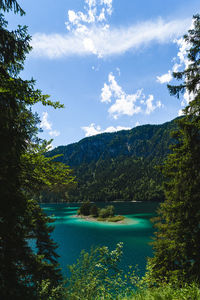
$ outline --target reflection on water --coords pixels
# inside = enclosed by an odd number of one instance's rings
[[[127,219],[127,224],[121,224],[93,221],[89,221],[79,218],[74,217],[76,214],[79,207],[77,204],[43,204],[42,206],[46,214],[55,220],[54,224],[55,228],[53,235],[54,240],[58,243],[59,247],[57,252],[60,256],[60,263],[64,271],[66,270],[66,266],[75,262],[79,255],[82,249],[89,250],[93,246],[100,246],[105,245],[112,249],[115,247],[116,243],[120,242],[124,242],[124,254],[122,264],[125,268],[129,265],[138,265],[142,272],[144,272],[146,263],[146,257],[151,256],[152,252],[149,242],[153,234],[153,229],[150,220],[155,214],[155,211],[158,205],[157,203],[148,203],[142,202],[138,203],[133,202],[129,203],[114,203],[116,214],[124,215]],[[105,202],[96,204],[100,207],[106,206]]]

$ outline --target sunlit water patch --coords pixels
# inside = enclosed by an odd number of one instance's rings
[[[52,235],[55,241],[58,243],[59,247],[57,252],[60,256],[60,263],[65,273],[66,271],[66,266],[75,262],[79,255],[82,249],[89,250],[93,246],[99,246],[106,245],[113,250],[118,242],[124,242],[124,254],[122,264],[125,268],[129,265],[138,265],[143,274],[146,264],[146,258],[152,254],[152,250],[149,243],[153,234],[153,229],[150,220],[155,214],[155,211],[158,205],[157,203],[149,203],[141,202],[139,203],[113,203],[117,214],[124,215],[128,224],[124,224],[108,222],[90,221],[75,217],[76,214],[79,207],[77,204],[43,204],[42,206],[46,214],[54,219],[54,223],[55,229]],[[97,205],[101,207],[108,205],[105,203],[98,203]]]

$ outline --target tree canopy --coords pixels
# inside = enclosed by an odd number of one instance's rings
[[[47,95],[43,95],[41,91],[34,88],[35,80],[23,80],[19,75],[23,67],[26,56],[31,49],[30,42],[30,37],[27,32],[27,27],[18,26],[16,30],[11,31],[7,29],[7,24],[2,13],[0,19],[0,137],[1,141],[0,154],[1,158],[0,165],[0,193],[1,197],[0,210],[0,263],[1,267],[0,278],[0,292],[2,299],[38,299],[38,294],[43,281],[50,278],[52,287],[57,285],[62,278],[57,262],[56,245],[50,235],[54,227],[48,225],[50,221],[43,213],[33,196],[38,189],[43,187],[51,189],[62,188],[68,190],[69,186],[73,184],[74,179],[68,167],[54,162],[43,155],[48,144],[37,137],[39,120],[36,114],[32,113],[31,106],[39,101],[44,105],[50,105],[55,108],[64,107],[58,102],[52,102]],[[0,10],[4,12],[14,11],[23,15],[24,11],[15,0],[0,1]],[[31,245],[31,240],[35,246]]]
[[[173,133],[178,142],[172,147],[173,152],[168,157],[163,169],[163,172],[166,177],[164,188],[166,200],[160,207],[159,212],[159,216],[155,220],[155,225],[157,230],[155,239],[153,243],[154,251],[154,257],[149,260],[150,277],[158,282],[165,280],[169,281],[175,279],[184,282],[200,281],[200,184],[200,117],[200,68],[200,15],[193,16],[193,27],[184,38],[189,45],[188,56],[188,65],[185,70],[173,74],[175,79],[183,80],[180,85],[169,85],[168,87],[171,94],[180,97],[180,93],[188,92],[193,97],[184,110],[184,117],[178,121],[179,129]]]

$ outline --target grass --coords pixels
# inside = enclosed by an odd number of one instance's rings
[[[99,217],[98,216],[97,221],[102,221],[107,222],[105,221],[110,222],[116,222],[123,221],[125,217],[123,216],[119,216],[121,215],[117,216],[109,217],[105,218]]]
[[[107,218],[107,221],[112,222],[116,222],[123,221],[125,217],[120,215],[116,216],[115,216]]]

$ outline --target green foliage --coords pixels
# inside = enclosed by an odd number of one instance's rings
[[[199,224],[200,216],[200,207],[199,203],[200,187],[199,183],[200,181],[200,110],[199,68],[200,60],[200,15],[194,17],[194,29],[189,31],[185,38],[185,40],[190,42],[190,48],[188,52],[189,63],[187,68],[182,72],[174,73],[174,77],[180,79],[184,79],[183,84],[174,87],[170,87],[170,92],[178,96],[180,92],[186,90],[190,93],[193,93],[193,99],[184,110],[184,118],[178,121],[179,129],[174,134],[178,142],[172,148],[173,152],[169,156],[163,168],[163,172],[166,177],[165,186],[165,190],[166,200],[160,207],[157,218],[155,220],[155,226],[157,229],[153,245],[154,251],[154,257],[149,260],[150,273],[149,273],[152,283],[159,284],[163,281],[172,281],[177,280],[181,282],[191,282],[195,281],[200,282],[200,228]]]
[[[194,97],[199,98],[200,96],[200,92],[199,88],[200,78],[199,68],[200,60],[199,54],[200,44],[199,31],[200,33],[200,15],[198,14],[194,16],[193,17],[193,28],[189,30],[188,31],[188,35],[187,33],[184,37],[185,42],[189,45],[188,56],[189,63],[187,67],[184,71],[178,72],[174,72],[172,76],[178,80],[182,80],[182,83],[178,85],[168,85],[168,88],[171,95],[174,95],[178,97],[186,91],[190,94],[194,95]]]
[[[122,216],[115,216],[114,207],[115,206],[109,205],[104,208],[99,208],[94,204],[92,204],[88,201],[85,202],[83,202],[78,210],[78,215],[87,216],[91,216],[97,218],[98,221],[104,221],[117,222],[122,220],[125,218]]]
[[[99,216],[100,218],[104,218],[113,217],[114,215],[114,206],[110,205],[111,206],[108,206],[99,210]]]
[[[17,2],[16,0],[0,0],[0,9],[1,9],[6,12],[11,11],[9,10],[13,10],[15,14],[16,13],[20,13],[20,15],[24,15],[25,13]]]
[[[90,215],[91,205],[92,204],[88,201],[84,202],[81,204],[81,206],[78,211],[78,214],[86,216]]]
[[[162,164],[166,156],[169,152],[169,145],[174,141],[170,136],[170,131],[177,128],[177,124],[173,121],[162,125],[150,125],[140,126],[128,131],[122,131],[115,133],[106,133],[84,139],[77,143],[66,146],[61,146],[49,152],[49,156],[53,155],[64,154],[56,159],[67,164],[73,169],[77,179],[77,185],[75,189],[69,191],[68,196],[70,201],[85,201],[90,200],[91,202],[106,201],[160,201],[164,199],[162,184],[163,177],[160,171],[156,166]],[[49,197],[49,201],[53,201],[53,197]]]
[[[129,294],[131,290],[130,287],[131,278],[135,276],[131,273],[126,275],[119,267],[120,260],[122,255],[122,243],[118,243],[115,250],[110,251],[106,246],[94,249],[89,252],[82,251],[80,257],[77,262],[69,267],[70,272],[70,276],[67,282],[67,292],[66,299],[72,300],[75,299],[85,299],[89,300],[96,299],[118,299],[119,294],[122,297]]]
[[[58,256],[55,251],[57,247],[50,235],[54,227],[47,225],[50,220],[43,214],[41,209],[34,200],[29,200],[36,191],[43,186],[53,189],[62,186],[65,190],[74,180],[68,167],[51,161],[44,156],[45,144],[41,145],[40,141],[37,137],[39,117],[31,112],[31,105],[40,102],[44,105],[50,105],[55,108],[63,106],[58,102],[51,102],[48,95],[44,95],[34,87],[35,82],[21,79],[19,74],[23,67],[26,56],[31,49],[30,43],[30,37],[27,33],[27,27],[19,26],[17,30],[11,32],[7,28],[7,23],[0,13],[0,137],[1,141],[0,154],[0,193],[2,201],[0,203],[0,293],[2,299],[39,299],[38,289],[42,282],[50,280],[49,290],[55,288],[60,283],[62,278],[57,262]],[[2,0],[0,4],[0,10],[6,12],[12,10],[16,13],[24,14],[24,12],[15,0]],[[35,252],[30,245],[31,241],[35,244]]]
[[[41,145],[37,144],[31,144],[27,150],[25,154],[22,155],[22,167],[23,185],[24,191],[31,197],[40,195],[43,192],[58,192],[59,190],[60,196],[63,192],[63,194],[71,188],[75,186],[75,178],[72,174],[72,170],[66,165],[55,161],[55,160],[59,155],[51,157],[46,157],[45,155],[51,142],[42,141],[44,142]]]
[[[126,297],[127,298],[122,298],[120,299],[127,300],[199,300],[200,298],[200,290],[197,284],[184,285],[182,288],[176,287],[170,284],[168,284],[162,286],[158,288],[152,288],[140,290],[137,291],[134,296]]]
[[[92,206],[91,204],[90,211],[90,215],[94,217],[98,217],[99,213],[99,211],[98,207],[94,204]]]
[[[122,242],[116,245],[116,249],[111,251],[106,247],[98,247],[89,251],[91,252],[82,251],[78,260],[73,265],[69,266],[70,275],[66,281],[65,286],[61,285],[51,291],[52,294],[48,294],[49,281],[43,281],[40,293],[43,297],[47,294],[50,295],[48,299],[52,299],[73,300],[77,299],[82,300],[97,300],[101,299],[118,300],[196,300],[200,299],[200,289],[198,285],[194,283],[188,284],[181,282],[181,288],[177,278],[173,283],[162,283],[160,287],[154,287],[150,288],[147,278],[140,278],[135,270],[130,266],[128,271],[124,272],[120,267],[120,262],[122,255]]]
[[[37,292],[38,296],[38,299],[47,300],[63,300],[67,299],[66,296],[67,292],[65,286],[64,288],[64,284],[57,285],[57,286],[52,288],[51,281],[49,280],[43,280],[38,288]]]

